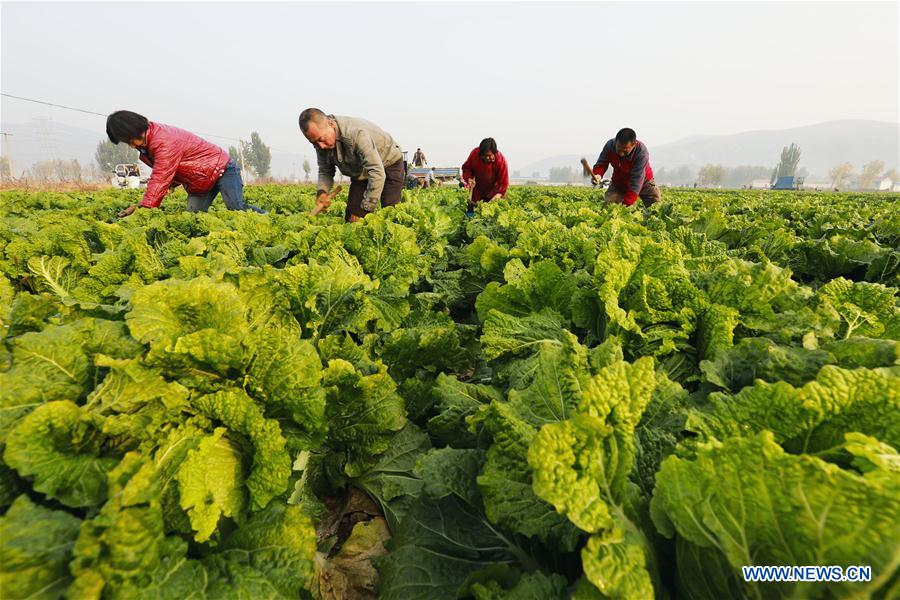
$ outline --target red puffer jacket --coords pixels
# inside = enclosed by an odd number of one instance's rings
[[[160,205],[170,186],[174,182],[182,184],[189,193],[203,193],[209,191],[222,175],[229,161],[229,155],[225,150],[187,131],[168,125],[150,122],[146,137],[146,146],[140,150],[140,159],[153,169],[141,205],[145,207],[155,208]]]
[[[504,197],[508,189],[509,184],[508,167],[504,155],[498,151],[495,155],[495,161],[491,163],[485,163],[480,159],[479,148],[475,147],[470,153],[462,168],[463,183],[468,186],[468,178],[476,178],[475,189],[473,197],[476,201],[489,200],[497,194]]]

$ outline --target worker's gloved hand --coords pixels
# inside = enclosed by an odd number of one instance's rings
[[[601,181],[601,177],[597,175],[591,175],[591,182],[593,186],[595,186],[600,185]]]
[[[368,213],[375,211],[378,206],[380,199],[370,197],[367,190],[364,194],[360,204],[361,209]]]
[[[472,188],[475,187],[476,183],[476,181],[474,178],[470,178],[467,183],[468,187]]]
[[[634,192],[629,190],[624,197],[623,204],[626,206],[632,206],[638,198],[638,194]]]

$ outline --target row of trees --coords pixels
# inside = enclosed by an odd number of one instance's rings
[[[551,167],[549,173],[549,181],[559,183],[570,183],[579,182],[585,179],[581,169],[575,170],[571,167]]]
[[[109,176],[97,164],[91,163],[83,165],[76,159],[67,160],[54,159],[36,162],[17,176],[29,181],[42,184],[53,183],[76,183],[105,180]],[[0,156],[0,181],[11,181],[13,177],[10,161],[7,156]]]
[[[746,165],[729,168],[718,164],[708,164],[695,171],[684,165],[675,169],[660,168],[654,170],[655,181],[662,185],[684,186],[696,183],[704,187],[715,187],[738,188],[746,186],[757,180],[766,180],[772,183],[783,173],[789,173],[794,176],[807,177],[809,174],[806,168],[797,166],[792,154],[786,157],[791,164],[781,164],[774,169],[759,165]],[[844,188],[850,183],[861,189],[874,189],[885,176],[896,182],[900,182],[900,176],[896,169],[885,171],[884,161],[875,160],[863,165],[859,173],[855,173],[853,165],[848,162],[837,164],[828,171],[828,180],[833,188]],[[570,167],[552,167],[549,173],[549,181],[556,183],[576,183],[585,181],[581,170]]]
[[[876,188],[882,179],[886,177],[894,181],[898,181],[898,173],[896,169],[885,172],[885,165],[883,161],[874,160],[863,165],[860,173],[855,176],[851,162],[843,162],[829,169],[828,176],[831,187],[838,189],[853,181],[859,189],[871,189]],[[793,143],[783,149],[780,161],[772,175],[772,184],[780,177],[787,176],[804,175],[798,172],[798,167],[801,151],[798,145]]]
[[[661,167],[654,170],[654,177],[659,184],[680,186],[687,185],[699,185],[705,187],[722,187],[737,188],[747,186],[758,180],[767,180],[771,184],[783,176],[805,177],[809,176],[807,169],[799,166],[802,150],[796,143],[783,147],[778,165],[774,168],[758,165],[746,165],[729,168],[719,164],[707,164],[695,172],[685,165],[672,170]],[[832,188],[844,188],[850,183],[861,189],[875,189],[884,177],[900,183],[900,175],[895,168],[886,172],[884,161],[874,160],[863,165],[860,172],[856,174],[851,164],[846,162],[834,166],[828,173],[828,179]],[[582,170],[568,167],[552,167],[549,172],[549,181],[557,183],[574,183],[584,181]]]
[[[763,166],[745,165],[731,168],[720,165],[709,164],[702,167],[696,172],[684,165],[676,169],[669,170],[664,167],[655,170],[654,175],[657,182],[661,184],[679,186],[697,184],[705,186],[743,187],[758,179],[769,179],[772,172],[771,168]]]
[[[698,171],[696,178],[692,177],[687,169],[678,181],[674,181],[664,169],[660,169],[656,178],[661,183],[673,185],[686,185],[693,179],[700,185],[706,187],[742,187],[760,179],[768,179],[773,183],[782,171],[777,168],[772,172],[766,166],[728,168],[721,165],[707,164]],[[852,182],[858,189],[875,189],[884,177],[890,178],[895,183],[900,182],[900,174],[896,169],[885,171],[884,161],[874,160],[862,166],[861,170],[857,175],[851,163],[845,162],[837,164],[828,171],[828,182],[832,188],[842,189]],[[793,174],[800,177],[808,176],[806,168],[798,168]],[[769,174],[773,174],[771,180]]]
[[[897,169],[885,170],[885,162],[878,160],[873,160],[862,166],[859,174],[855,173],[852,163],[847,162],[839,163],[829,170],[828,177],[833,187],[840,188],[852,181],[861,189],[874,189],[885,178],[889,178],[895,183],[900,182],[900,173]]]
[[[55,159],[36,162],[24,173],[25,179],[39,184],[56,183],[77,183],[100,180],[105,176],[94,164],[83,165],[76,159],[66,160]],[[4,177],[8,176],[4,172]]]

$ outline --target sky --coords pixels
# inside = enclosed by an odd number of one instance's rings
[[[415,3],[222,3],[28,3],[0,2],[0,86],[2,92],[101,112],[126,108],[189,130],[237,138],[256,130],[274,151],[315,156],[296,126],[298,113],[311,105],[332,113],[368,118],[389,132],[410,154],[422,146],[432,165],[458,166],[483,137],[493,136],[513,168],[551,156],[598,150],[621,127],[630,126],[650,147],[695,135],[787,128],[840,119],[900,120],[900,2],[845,2]],[[1,97],[0,108],[3,123],[22,123],[39,116],[98,131],[98,142],[104,135],[104,119]]]

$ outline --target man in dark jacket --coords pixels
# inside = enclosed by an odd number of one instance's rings
[[[124,217],[130,215],[139,207],[158,208],[166,194],[177,185],[183,185],[188,193],[187,207],[190,212],[206,211],[220,192],[228,209],[264,212],[258,208],[243,203],[243,184],[239,168],[224,150],[187,131],[167,125],[148,121],[146,117],[130,111],[121,110],[108,115],[106,130],[109,140],[116,144],[123,142],[138,150],[140,160],[152,168],[152,172],[142,201],[121,211],[117,216]]]
[[[619,131],[614,139],[610,139],[605,145],[592,170],[592,178],[595,184],[599,182],[609,166],[613,167],[612,181],[604,196],[607,203],[620,203],[631,207],[639,196],[647,207],[660,200],[660,189],[656,186],[649,160],[649,152],[645,144],[637,139],[635,131],[629,128],[624,128]]]

